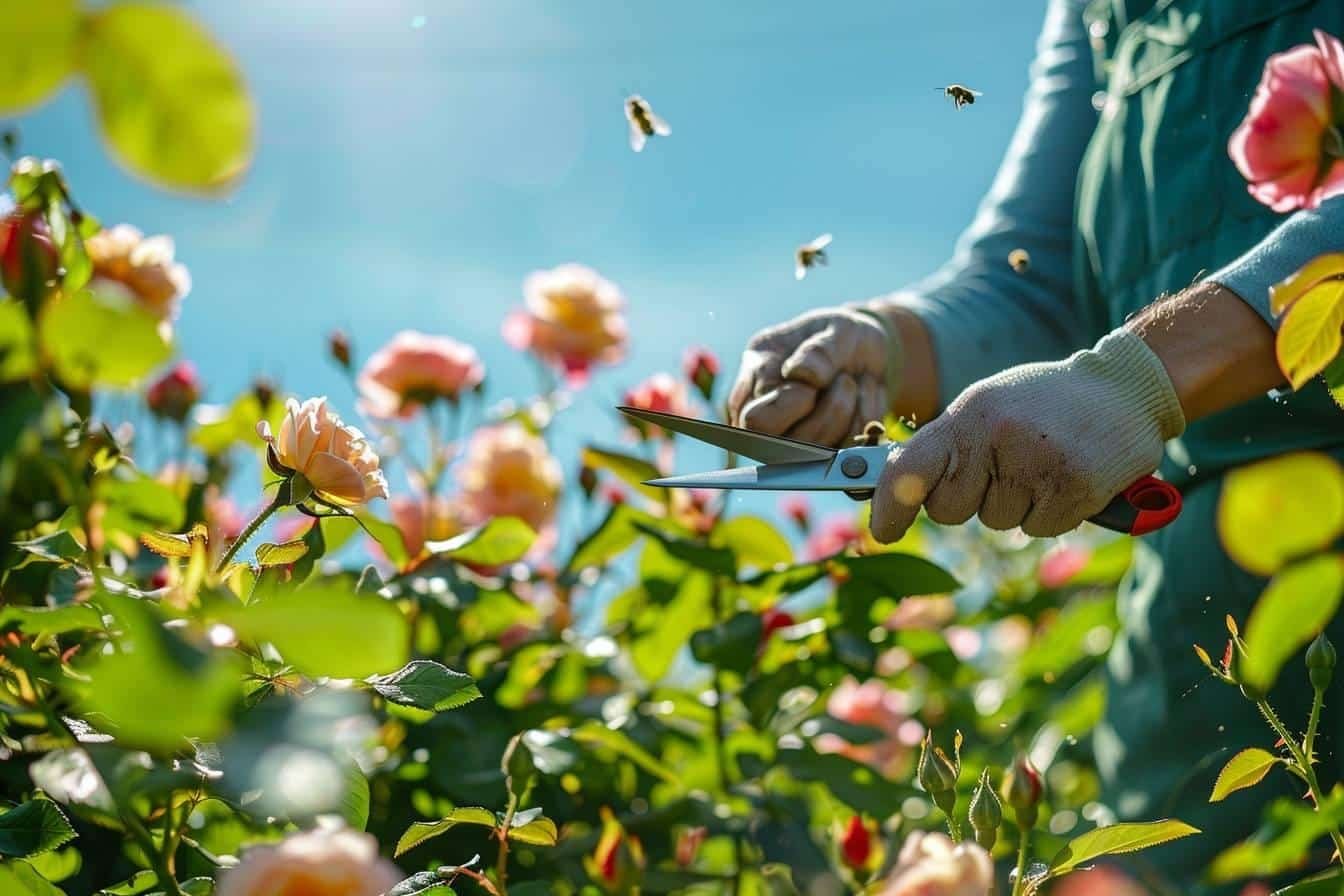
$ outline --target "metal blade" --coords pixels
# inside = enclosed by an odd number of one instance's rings
[[[830,461],[816,461],[749,467],[741,467],[695,474],[680,475],[650,480],[644,484],[657,487],[797,491],[835,490],[837,486],[826,478]]]
[[[620,411],[628,416],[696,439],[762,463],[785,464],[831,460],[837,454],[833,449],[787,438],[767,435],[708,421],[627,407],[618,407]]]

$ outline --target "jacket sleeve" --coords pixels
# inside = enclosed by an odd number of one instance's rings
[[[1263,240],[1240,257],[1206,278],[1229,289],[1250,305],[1277,331],[1279,321],[1271,313],[1269,307],[1269,288],[1287,278],[1317,256],[1331,252],[1344,252],[1344,195],[1325,200],[1316,210],[1297,212],[1289,216]]]
[[[878,301],[880,305],[898,305],[914,311],[930,330],[937,361],[942,407],[972,382],[1019,363],[1063,357],[1088,341],[1073,287],[1073,227],[1076,173],[1098,118],[1091,101],[1096,83],[1080,0],[1051,0],[1031,71],[1031,80],[1020,121],[993,183],[969,228],[960,236],[953,257],[925,281]],[[1030,258],[1028,272],[1017,274],[1007,262],[1014,249],[1024,249]]]

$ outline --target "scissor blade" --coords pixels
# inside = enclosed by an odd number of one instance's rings
[[[827,481],[827,471],[830,465],[830,461],[813,461],[761,466],[752,466],[667,477],[646,481],[646,485],[659,487],[760,490],[834,490],[837,486]]]
[[[762,463],[783,464],[817,461],[828,461],[835,456],[835,451],[829,448],[787,438],[767,435],[708,421],[628,407],[618,407],[626,415],[669,430],[680,433]]]

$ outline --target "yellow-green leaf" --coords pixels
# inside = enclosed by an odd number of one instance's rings
[[[411,824],[397,843],[393,857],[398,857],[429,839],[440,835],[455,826],[464,824],[495,828],[497,821],[496,817],[490,810],[480,807],[461,807],[453,810],[440,820],[431,822],[418,822]]]
[[[37,2],[10,1],[0,4],[0,34],[4,34],[4,53],[0,55],[0,114],[10,115],[41,102],[57,89],[72,71],[75,61],[75,51],[80,25],[78,0],[41,0]]]
[[[793,552],[788,540],[772,525],[762,518],[751,516],[738,516],[716,525],[709,538],[710,546],[726,548],[732,551],[740,566],[752,566],[764,570],[793,563]]]
[[[540,808],[528,812],[536,814],[523,817],[523,813],[516,814],[508,833],[509,839],[537,846],[554,846],[558,840],[558,830],[553,820],[540,815]]]
[[[1048,873],[1050,877],[1056,877],[1089,863],[1103,856],[1130,853],[1199,833],[1198,829],[1178,820],[1167,819],[1153,822],[1117,824],[1095,829],[1071,840],[1050,862]]]
[[[87,290],[81,290],[71,295],[64,295],[48,302],[39,320],[39,337],[42,349],[65,383],[76,388],[89,388],[93,386],[132,387],[171,356],[171,348],[157,317],[128,300],[118,297],[100,297]]]
[[[433,555],[445,555],[464,563],[491,566],[514,562],[522,558],[531,547],[536,537],[535,531],[524,521],[515,517],[497,517],[483,525],[461,533],[447,540],[426,542],[425,549]]]
[[[1224,549],[1237,564],[1256,575],[1269,576],[1293,559],[1324,548],[1344,532],[1344,469],[1328,455],[1315,452],[1296,452],[1234,469],[1225,478],[1217,516],[1217,529]]]
[[[1339,354],[1342,342],[1341,329],[1344,325],[1344,280],[1334,279],[1324,281],[1312,287],[1293,303],[1282,319],[1276,339],[1276,353],[1279,366],[1294,388],[1300,388],[1320,372]]]
[[[1222,769],[1216,781],[1209,802],[1220,802],[1232,793],[1258,784],[1279,760],[1274,754],[1259,748],[1247,748],[1236,754]]]
[[[659,469],[648,461],[630,455],[586,445],[581,451],[581,461],[585,466],[608,471],[617,478],[659,503],[668,501],[668,490],[644,484],[646,480],[658,478],[663,475]]]
[[[22,304],[14,299],[2,299],[0,303],[0,383],[8,383],[28,377],[34,368],[35,358],[32,328],[28,315]]]
[[[257,564],[263,567],[287,565],[297,561],[307,553],[308,547],[303,539],[297,539],[280,544],[270,543],[265,543],[259,546],[256,551]]]
[[[236,63],[186,11],[166,3],[120,2],[88,15],[81,57],[103,132],[114,154],[134,172],[165,186],[192,191],[215,192],[227,187],[247,169],[253,152],[255,111]]]
[[[1344,591],[1344,558],[1334,554],[1322,554],[1285,568],[1274,576],[1252,610],[1245,632],[1246,653],[1238,668],[1239,677],[1258,691],[1267,692],[1273,684],[1283,664],[1321,631],[1333,617]]]
[[[141,532],[140,537],[141,543],[152,552],[167,558],[189,558],[193,548],[193,543],[199,541],[204,545],[208,543],[208,533],[205,525],[197,523],[189,532],[180,534],[157,531]]]
[[[1313,287],[1324,280],[1340,277],[1344,277],[1344,253],[1331,253],[1317,257],[1293,274],[1270,289],[1270,306],[1273,314],[1278,315],[1291,306]]]

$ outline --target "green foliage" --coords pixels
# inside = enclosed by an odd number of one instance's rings
[[[1277,678],[1281,668],[1286,661],[1316,636],[1334,616],[1344,592],[1344,558],[1333,554],[1322,554],[1284,569],[1275,576],[1257,602],[1248,621],[1245,636],[1247,652],[1238,672],[1242,679],[1258,690],[1266,693]]]
[[[123,299],[100,296],[86,288],[49,302],[39,322],[39,340],[43,351],[50,359],[61,380],[76,388],[88,389],[96,384],[111,387],[131,387],[143,380],[150,372],[171,358],[171,346],[160,327],[158,318],[139,306]]]
[[[432,554],[446,556],[462,563],[486,566],[494,566],[514,562],[522,558],[535,540],[536,534],[525,522],[514,517],[500,517],[444,541],[426,543],[426,549]]]
[[[0,814],[0,855],[13,858],[29,858],[55,849],[75,838],[76,834],[65,816],[55,804],[48,800],[38,799],[26,802]]]
[[[1257,785],[1280,760],[1273,754],[1259,748],[1247,748],[1236,754],[1222,769],[1215,783],[1209,802],[1220,802],[1233,792]]]
[[[392,703],[438,712],[457,708],[481,697],[480,692],[471,676],[451,670],[439,663],[428,660],[415,660],[391,675],[370,677],[369,683],[375,691]]]
[[[1049,876],[1059,876],[1104,856],[1130,853],[1200,833],[1198,829],[1179,821],[1162,820],[1145,823],[1116,824],[1094,830],[1074,838],[1052,859],[1048,867]]]
[[[72,72],[75,66],[80,24],[77,0],[47,0],[41,3],[6,3],[0,10],[0,33],[5,35],[6,52],[0,55],[0,114],[11,115],[46,99]]]
[[[1287,799],[1280,799],[1271,805],[1259,830],[1250,838],[1227,849],[1217,856],[1207,871],[1210,879],[1216,881],[1231,881],[1253,876],[1272,876],[1296,867],[1313,846],[1344,821],[1344,790],[1336,788],[1316,811],[1304,804]]]

